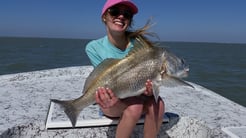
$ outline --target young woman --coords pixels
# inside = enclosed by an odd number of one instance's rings
[[[150,80],[146,80],[146,90],[144,94],[140,96],[132,97],[124,99],[118,99],[114,94],[110,88],[106,88],[100,87],[97,91],[95,96],[97,104],[99,105],[104,115],[111,117],[120,117],[120,121],[117,127],[116,134],[117,138],[121,137],[124,138],[130,137],[133,130],[137,122],[143,114],[145,115],[144,132],[144,137],[148,137],[153,138],[157,136],[159,130],[162,123],[165,106],[163,101],[160,97],[156,104],[152,91],[152,85]],[[123,58],[130,51],[133,46],[134,41],[134,37],[130,37],[131,32],[128,30],[132,23],[133,17],[138,11],[137,7],[134,3],[129,0],[108,0],[103,7],[101,17],[106,27],[107,35],[97,40],[93,40],[87,44],[86,48],[86,52],[93,66],[95,67],[99,64],[105,59],[110,58]]]

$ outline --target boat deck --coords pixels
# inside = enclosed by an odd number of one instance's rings
[[[51,98],[60,99],[72,99],[82,95],[83,84],[86,78],[93,68],[90,66],[81,66],[79,67],[72,67],[38,71],[15,74],[5,75],[0,76],[0,112],[0,131],[1,137],[56,137],[54,136],[63,137],[67,136],[74,137],[114,137],[116,126],[85,127],[74,129],[45,129],[45,122]],[[197,84],[191,83],[196,88],[194,89],[186,87],[168,88],[161,88],[160,96],[164,99],[166,106],[166,114],[169,118],[169,122],[163,124],[158,137],[234,137],[246,137],[246,108],[231,101]],[[80,115],[85,119],[93,119],[98,113],[98,108],[96,105],[92,105],[82,111]],[[143,125],[141,124],[136,126],[136,129],[134,130],[133,137],[143,137]]]

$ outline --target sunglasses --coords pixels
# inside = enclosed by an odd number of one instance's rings
[[[125,16],[124,17],[124,18],[129,19],[131,19],[133,16],[132,12],[129,10],[120,10],[120,9],[116,7],[113,7],[108,9],[108,13],[112,16],[116,16],[114,17],[121,15]]]

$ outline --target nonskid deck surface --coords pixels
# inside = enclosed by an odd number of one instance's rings
[[[105,127],[89,127],[81,129],[51,130],[44,129],[47,116],[47,112],[49,112],[50,99],[72,99],[81,96],[84,82],[88,75],[93,69],[91,66],[83,66],[79,67],[72,67],[38,71],[6,75],[0,76],[0,113],[0,132],[1,136],[17,136],[21,135],[26,136],[27,134],[31,137],[37,135],[50,137],[60,135],[70,136],[77,135],[77,130],[82,137],[83,135],[103,137],[109,136],[108,133],[114,134],[114,126],[106,125],[113,122],[107,122]],[[226,137],[232,134],[240,137],[245,136],[246,116],[246,108],[231,101],[219,95],[212,91],[194,83],[188,82],[196,88],[194,89],[183,87],[171,89],[160,89],[160,95],[165,102],[166,112],[178,114],[179,118],[178,122],[168,116],[169,118],[169,122],[163,125],[160,132],[163,135],[173,137],[177,135],[189,136],[190,137],[196,134],[196,137],[205,135]],[[98,119],[98,106],[89,106],[81,112],[78,120],[78,124],[82,121],[88,121],[82,124],[90,123]],[[46,124],[56,122],[68,122],[64,124],[71,124],[62,109],[55,105],[51,117],[51,121]],[[143,125],[138,125],[138,128],[135,132],[136,135],[141,137]],[[99,118],[99,120],[104,120],[104,118]]]

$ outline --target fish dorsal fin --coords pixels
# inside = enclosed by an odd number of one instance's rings
[[[148,39],[141,37],[143,36],[139,36],[137,37],[136,38],[134,44],[134,46],[129,52],[126,57],[133,55],[136,53],[138,53],[140,51],[147,51],[147,49],[149,49],[153,47],[153,44],[147,40]]]
[[[95,81],[95,78],[99,76],[101,73],[109,68],[113,65],[114,65],[119,62],[120,59],[117,59],[109,58],[104,60],[90,73],[90,74],[87,78],[84,86],[84,90],[82,91],[86,91],[88,88],[93,82],[94,79]]]

